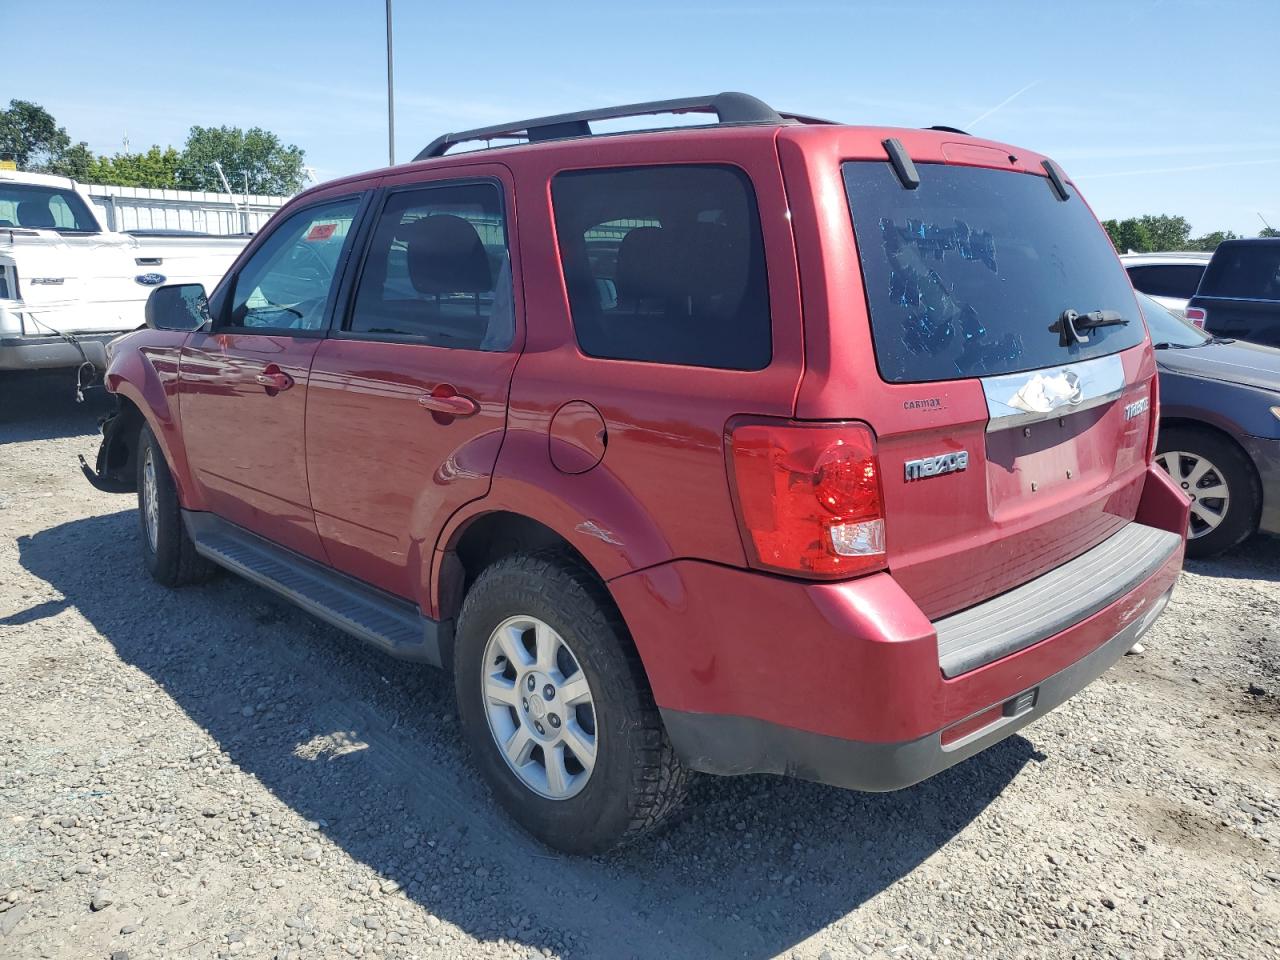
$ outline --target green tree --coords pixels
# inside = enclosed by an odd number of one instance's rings
[[[85,178],[94,183],[136,187],[178,189],[178,171],[182,164],[182,154],[172,147],[162,149],[157,144],[144,153],[123,153],[110,157],[99,157]]]
[[[1117,251],[1122,254],[1130,252],[1149,252],[1155,249],[1149,230],[1140,218],[1128,218],[1120,221],[1113,219],[1104,221],[1103,226],[1107,231]]]
[[[1173,251],[1186,249],[1191,232],[1191,225],[1184,217],[1167,215],[1144,215],[1138,219],[1146,231],[1152,245],[1151,250],[1160,251]]]
[[[277,135],[256,127],[246,131],[233,127],[208,128],[193,126],[185,145],[177,177],[180,188],[221,192],[223,188],[214,165],[215,161],[220,164],[234,191],[242,190],[246,173],[249,192],[255,194],[291,194],[302,188],[304,181],[303,165],[304,151],[295,145],[283,145]]]
[[[1212,252],[1222,242],[1226,240],[1240,239],[1239,235],[1230,230],[1224,231],[1219,230],[1191,239],[1188,243],[1188,249]]]
[[[70,146],[70,136],[44,108],[32,102],[12,99],[7,109],[0,109],[0,153],[12,154],[19,169],[46,171]]]
[[[1268,226],[1266,226],[1259,232],[1258,236],[1261,238],[1280,238],[1280,229]]]
[[[49,172],[72,178],[84,182],[92,182],[91,172],[94,168],[98,160],[89,148],[86,142],[82,141],[63,150],[59,156],[48,164],[46,168]]]

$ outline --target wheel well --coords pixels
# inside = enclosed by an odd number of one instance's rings
[[[1160,422],[1161,437],[1169,429],[1193,430],[1213,435],[1231,445],[1239,454],[1248,467],[1253,481],[1255,491],[1261,498],[1261,478],[1257,466],[1247,450],[1241,445],[1231,433],[1207,422],[1185,418],[1162,418]]]
[[[1161,436],[1167,430],[1176,429],[1194,430],[1214,435],[1227,442],[1239,452],[1244,459],[1248,462],[1256,478],[1257,474],[1257,468],[1248,452],[1236,439],[1231,433],[1213,424],[1203,421],[1186,418],[1161,418],[1160,425]]]
[[[117,413],[103,423],[104,437],[103,461],[98,464],[100,474],[109,479],[129,483],[133,482],[136,475],[136,461],[138,450],[138,439],[145,419],[139,408],[128,398],[117,395]]]
[[[554,548],[565,552],[598,577],[590,563],[571,543],[550,527],[524,515],[502,510],[478,516],[463,529],[445,555],[440,577],[440,602],[441,616],[446,619],[456,617],[466,593],[483,570],[497,561],[513,553]]]

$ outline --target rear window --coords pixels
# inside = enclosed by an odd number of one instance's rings
[[[1198,293],[1203,296],[1275,300],[1280,300],[1280,244],[1272,243],[1222,244],[1216,251],[1206,272]]]
[[[919,382],[1014,373],[1110,354],[1143,342],[1144,329],[1129,281],[1100,225],[1072,189],[1068,201],[1059,201],[1044,177],[985,168],[922,164],[918,189],[904,189],[887,162],[845,162],[843,171],[862,267],[880,376],[891,382]],[[1089,343],[1061,347],[1059,334],[1048,330],[1068,308],[1083,313],[1101,310],[1118,311],[1129,323],[1088,330]]]
[[[565,172],[554,176],[552,190],[557,234],[576,337],[583,352],[595,357],[753,371],[767,366],[771,357],[771,329],[763,243],[754,191],[746,175],[735,167],[711,165],[672,165]]]
[[[1204,263],[1195,265],[1146,265],[1127,267],[1132,284],[1137,290],[1149,295],[1185,299],[1189,299],[1194,296],[1205,269]]]

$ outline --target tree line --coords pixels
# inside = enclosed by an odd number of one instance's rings
[[[1163,215],[1145,215],[1121,220],[1111,219],[1102,222],[1118,252],[1134,252],[1201,251],[1211,252],[1224,240],[1241,239],[1241,235],[1229,230],[1220,230],[1193,237],[1189,222],[1181,216]],[[1280,237],[1280,230],[1267,226],[1257,235],[1261,237]]]
[[[144,152],[95,155],[84,141],[75,142],[47,110],[35,103],[13,99],[7,109],[0,109],[0,158],[10,157],[20,170],[58,174],[86,183],[155,188],[223,192],[224,188],[214,165],[219,162],[234,191],[243,190],[246,180],[250,194],[287,195],[299,191],[305,183],[304,151],[295,145],[284,145],[277,135],[257,127],[246,130],[236,127],[191,127],[183,148],[152,146]]]

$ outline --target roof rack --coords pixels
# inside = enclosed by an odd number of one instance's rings
[[[788,122],[823,124],[832,122],[798,114],[780,113],[766,103],[750,95],[737,92],[723,92],[715,95],[646,102],[587,110],[518,121],[442,135],[434,140],[415,156],[416,161],[442,156],[453,146],[465,142],[501,139],[526,139],[529,143],[593,135],[589,122],[603,120],[663,114],[705,113],[715,115],[717,124],[777,124]]]

